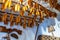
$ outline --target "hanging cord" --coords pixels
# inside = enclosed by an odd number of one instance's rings
[[[38,24],[35,36],[35,40],[36,40],[38,32],[39,26],[39,24]]]

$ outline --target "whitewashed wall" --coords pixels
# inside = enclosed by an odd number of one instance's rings
[[[47,27],[48,27],[48,25],[51,25],[52,23],[55,24],[54,28],[55,28],[55,31],[53,33],[55,37],[60,37],[60,26],[59,25],[60,25],[60,22],[58,20],[60,20],[60,12],[55,9],[53,9],[49,7],[49,4],[46,3],[42,1],[37,3],[39,3],[48,9],[54,12],[56,12],[58,15],[57,19],[55,18],[55,19],[52,19],[53,18],[45,19],[43,23],[39,25],[38,35],[49,35],[52,36],[52,34],[48,32],[48,28]],[[34,40],[35,37],[35,33],[36,33],[36,26],[33,27],[33,28],[26,28],[26,29],[23,29],[22,26],[18,25],[18,26],[15,25],[12,27],[12,30],[13,28],[16,28],[23,31],[22,35],[18,35],[16,32],[13,32],[13,33],[16,33],[17,35],[19,36],[19,39],[18,40]],[[0,22],[0,26],[6,26],[7,28],[10,28],[10,24],[6,25],[3,24],[3,22]],[[3,35],[4,36],[7,35],[7,33],[2,33],[0,32],[0,40],[2,40]],[[10,37],[11,38],[11,40],[17,40],[17,39],[14,38],[13,37]],[[57,19],[59,19],[57,20]],[[15,0],[14,0],[15,1]]]
[[[53,33],[55,37],[60,37],[60,25],[59,27],[60,23],[55,17],[55,19],[49,18],[50,19],[45,19],[43,23],[39,25],[38,35],[47,35],[52,36],[52,33],[49,33],[48,30],[48,26],[52,24],[55,25],[55,27],[54,25],[55,31]],[[15,25],[11,28],[14,29],[12,28],[17,28],[18,30],[22,30],[22,32],[23,30],[22,35],[17,34],[16,32],[12,32],[12,33],[16,33],[19,37],[19,39],[18,40],[34,40],[35,37],[36,27],[35,25],[33,28],[29,28],[23,29],[22,26],[17,25],[19,26],[17,26]],[[8,34],[6,33],[1,33],[0,31],[0,40],[2,40],[2,37]],[[9,23],[8,25],[4,25],[3,22],[0,22],[0,26],[7,26],[5,27],[10,28]],[[16,39],[12,37],[11,38],[10,36],[11,40],[16,40],[18,39]]]

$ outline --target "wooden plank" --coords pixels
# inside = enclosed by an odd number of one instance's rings
[[[14,31],[15,31],[19,34],[21,35],[22,34],[22,30],[13,29],[9,28],[8,30],[5,26],[0,26],[0,32],[3,32],[10,33]]]

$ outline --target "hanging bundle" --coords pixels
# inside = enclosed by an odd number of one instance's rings
[[[4,4],[7,0],[2,0]]]
[[[39,8],[39,7],[38,3],[34,3],[33,6],[35,8]]]
[[[7,8],[8,7],[9,10],[11,8],[12,0],[9,0],[8,4]]]
[[[2,17],[2,22],[3,20],[4,24],[8,24],[7,16],[8,16],[6,12]]]
[[[17,16],[16,19],[16,21],[15,22],[17,26],[19,24],[21,19],[20,20],[20,16]]]
[[[28,20],[28,27],[30,27],[30,20]]]
[[[28,11],[28,16],[31,17],[34,13],[34,9],[35,8],[31,7],[29,13]]]
[[[24,19],[23,28],[26,28],[26,17],[24,17]]]
[[[28,8],[32,7],[32,0],[28,0]]]
[[[33,7],[31,7],[30,12],[29,10],[28,16],[31,17],[34,13],[35,11]]]
[[[30,11],[31,14],[32,12],[34,9],[35,8],[31,8]]]
[[[32,15],[33,15],[35,11],[34,7],[31,7],[30,9],[30,13],[32,13]]]
[[[19,4],[15,4],[15,11],[20,11],[20,5]]]
[[[10,14],[10,22],[12,22],[14,17],[14,15],[12,14]]]
[[[23,2],[23,0],[20,0],[21,5]]]
[[[2,4],[2,8],[0,8],[4,11],[7,7],[5,7],[5,4],[6,3]]]
[[[21,18],[20,22],[20,26],[23,26],[23,23]]]
[[[12,3],[11,0],[7,0],[2,6],[2,9],[3,11],[8,8],[9,10],[10,8]]]
[[[13,23],[14,19],[14,15],[12,14],[10,14],[10,26],[13,26],[14,22]]]
[[[45,9],[45,11],[44,11],[46,15],[45,17],[47,18],[51,16],[48,15],[50,15],[49,10]]]
[[[22,10],[20,10],[20,16],[24,16],[24,11]]]
[[[22,9],[24,11],[28,10],[28,7],[27,6],[23,6]]]
[[[43,11],[40,11],[40,21],[41,23],[44,19]]]
[[[57,5],[57,0],[49,0],[50,7],[54,8],[53,7],[55,8]]]
[[[15,9],[14,4],[11,8],[11,10],[15,12]]]
[[[10,26],[13,26],[14,25],[14,21],[12,21],[11,23],[10,21]]]
[[[28,27],[32,27],[31,22],[32,24],[32,20],[31,17],[28,21]]]
[[[8,0],[0,0],[0,3],[4,3]]]
[[[7,1],[5,0],[0,0],[0,3],[5,3]]]
[[[0,4],[1,3],[4,1],[0,0]]]
[[[34,25],[34,21],[35,22],[33,18],[32,20],[31,27],[35,26]]]
[[[36,15],[39,16],[40,14],[40,13],[38,9],[37,8]]]
[[[33,7],[36,8],[35,2],[34,4],[33,2]]]
[[[40,11],[40,18],[42,18],[43,20],[44,16],[43,13],[44,15],[44,11]]]
[[[35,3],[37,9],[38,7],[39,9],[39,7],[38,3]]]

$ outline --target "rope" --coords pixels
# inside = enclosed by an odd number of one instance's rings
[[[35,36],[35,40],[36,40],[38,32],[39,26],[39,24],[38,24]]]

